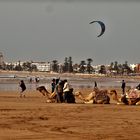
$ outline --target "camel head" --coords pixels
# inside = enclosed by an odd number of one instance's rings
[[[112,97],[112,99],[118,102],[120,102],[120,99],[118,97],[117,91],[113,89],[114,90],[110,90],[109,93]]]
[[[116,95],[117,95],[117,91],[115,90],[110,90],[109,93],[111,95],[115,94]]]
[[[42,93],[43,96],[45,96],[49,94],[51,94],[46,90],[45,86],[42,86],[38,87],[35,89]]]
[[[78,98],[83,101],[85,101],[86,100],[82,93],[80,91],[76,91],[74,94],[74,96]]]
[[[81,93],[80,91],[76,91],[74,94],[74,96],[78,96],[82,94]]]
[[[98,87],[94,87],[93,91],[96,93],[98,93],[100,91]]]

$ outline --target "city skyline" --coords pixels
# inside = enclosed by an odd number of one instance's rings
[[[117,61],[120,63],[124,63],[127,61],[132,64],[135,63],[139,63],[140,59],[139,54],[140,50],[139,43],[139,39],[140,29],[138,28],[140,25],[139,15],[140,9],[139,10],[140,2],[135,1],[132,2],[125,0],[123,2],[119,1],[114,3],[108,0],[97,2],[99,1],[93,1],[82,2],[78,1],[74,2],[69,2],[61,1],[57,2],[45,1],[37,2],[30,0],[30,2],[25,1],[19,2],[15,0],[11,1],[0,1],[0,31],[0,51],[3,52],[4,60],[8,62],[21,60],[22,61],[51,61],[56,59],[60,62],[63,62],[65,58],[71,56],[76,64],[81,61],[89,58],[93,59],[93,64],[109,64],[112,62]],[[94,20],[100,20],[104,22],[106,26],[106,31],[101,37],[97,37],[100,31],[100,27],[96,24],[89,25],[89,23]]]

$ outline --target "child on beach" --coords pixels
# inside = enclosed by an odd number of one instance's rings
[[[23,80],[21,80],[19,84],[19,85],[21,89],[20,96],[21,98],[23,94],[23,97],[25,97],[25,94],[22,93],[25,92],[26,88],[26,86]]]

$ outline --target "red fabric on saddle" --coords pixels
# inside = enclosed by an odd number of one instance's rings
[[[138,98],[139,97],[136,90],[134,88],[133,90],[129,90],[131,91],[127,94],[127,98]]]

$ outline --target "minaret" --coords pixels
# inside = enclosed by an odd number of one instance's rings
[[[0,52],[0,68],[2,68],[4,64],[4,60],[2,52]]]

